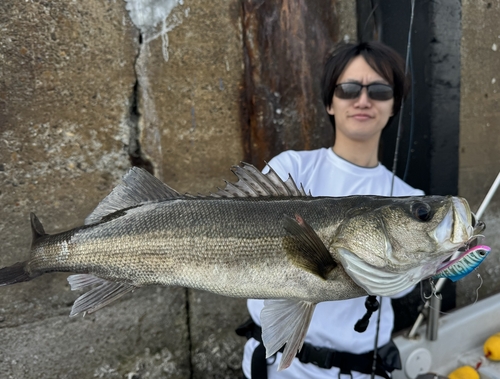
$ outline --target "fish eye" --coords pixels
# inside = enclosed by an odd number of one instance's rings
[[[412,205],[412,214],[419,220],[424,222],[429,221],[432,217],[433,216],[430,205],[427,204],[422,202],[417,202]]]
[[[479,250],[479,255],[481,256],[485,256],[486,255],[486,251],[484,250]]]

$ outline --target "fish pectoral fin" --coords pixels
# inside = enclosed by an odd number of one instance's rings
[[[293,240],[292,244],[285,244],[285,250],[289,259],[296,265],[324,279],[327,279],[327,275],[338,265],[324,244],[314,230],[306,222],[302,217],[296,214],[294,218],[284,215],[283,225],[285,229],[290,235]]]
[[[282,358],[279,364],[278,371],[285,369],[290,366],[296,354],[302,347],[316,304],[311,302],[286,299],[274,299],[270,300],[265,300],[263,309],[260,315],[262,330],[262,337],[263,343],[266,348],[266,359],[275,354],[284,344],[286,344]]]
[[[68,281],[71,287],[71,290],[78,290],[94,284],[96,286],[79,297],[74,303],[70,314],[70,318],[81,313],[87,314],[91,314],[120,298],[126,294],[136,289],[138,287],[132,285],[108,281],[89,274],[77,274],[68,277]]]

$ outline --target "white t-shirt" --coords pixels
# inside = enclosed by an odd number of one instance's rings
[[[366,168],[355,165],[337,156],[332,149],[321,149],[309,151],[285,151],[274,158],[268,163],[284,181],[290,174],[298,186],[302,184],[306,192],[311,192],[312,196],[376,195],[391,196],[392,173],[381,164],[373,168]],[[305,341],[319,347],[326,347],[341,351],[359,354],[373,350],[378,312],[374,312],[366,331],[360,334],[354,330],[354,325],[366,312],[365,304],[366,296],[348,300],[324,302],[317,304],[306,336]],[[339,368],[323,369],[313,364],[303,364],[296,357],[290,367],[280,372],[277,369],[282,353],[278,353],[276,359],[270,358],[267,363],[274,362],[268,369],[268,379],[302,379],[306,378],[327,379],[338,378]],[[382,346],[390,341],[394,320],[394,316],[390,298],[383,298],[382,302],[378,346]],[[251,379],[251,358],[254,350],[259,344],[255,339],[249,339],[245,346],[242,365],[245,376]],[[420,190],[414,189],[396,176],[392,196],[419,196],[425,194]],[[254,321],[260,325],[260,313],[263,307],[263,300],[249,299],[247,303],[249,312]],[[353,372],[353,379],[368,378],[369,375]],[[411,288],[395,297],[399,297],[411,292]]]

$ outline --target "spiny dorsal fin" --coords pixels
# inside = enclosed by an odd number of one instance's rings
[[[212,197],[223,197],[227,198],[238,197],[255,197],[268,196],[272,197],[291,196],[308,196],[302,186],[298,187],[290,175],[287,181],[283,181],[269,165],[269,172],[264,174],[251,164],[242,162],[240,166],[233,166],[231,170],[239,180],[235,183],[226,182],[226,187],[210,195]]]
[[[37,217],[34,213],[30,213],[31,226],[32,232],[32,247],[38,239],[46,235],[46,234],[43,227],[41,223]]]
[[[107,196],[85,220],[85,225],[96,223],[113,213],[149,202],[173,199],[190,199],[212,197],[218,198],[271,197],[291,196],[295,197],[308,196],[302,186],[298,187],[290,176],[287,181],[283,181],[271,167],[268,173],[264,174],[252,165],[242,162],[240,166],[233,166],[231,170],[239,180],[235,183],[226,182],[226,187],[207,196],[186,194],[182,195],[141,168],[135,167],[131,168],[123,178],[121,183]]]
[[[179,193],[165,184],[145,170],[137,167],[132,167],[124,176],[121,183],[113,189],[113,191],[105,198],[100,203],[90,215],[86,218],[85,223],[87,225],[101,221],[106,216],[123,209],[137,206],[144,203],[161,200],[178,198],[182,197]]]

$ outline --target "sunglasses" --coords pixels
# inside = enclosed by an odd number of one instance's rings
[[[388,85],[379,83],[375,83],[364,85],[358,83],[352,82],[342,83],[336,85],[334,92],[335,96],[341,99],[355,99],[359,97],[363,88],[366,88],[367,90],[368,97],[373,100],[384,101],[392,99],[394,95],[392,87]]]

